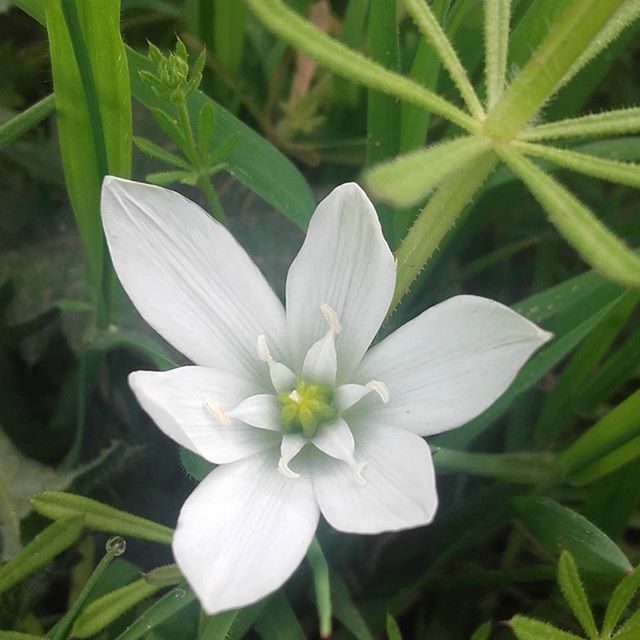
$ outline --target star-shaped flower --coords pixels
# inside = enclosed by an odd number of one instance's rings
[[[459,427],[489,407],[506,389],[527,358],[551,336],[502,304],[475,296],[456,296],[426,311],[369,349],[391,304],[397,269],[371,202],[356,184],[341,185],[322,201],[311,219],[305,242],[288,272],[285,309],[253,262],[228,231],[185,197],[158,187],[107,177],[103,184],[102,211],[106,236],[117,275],[140,313],[158,333],[196,364],[164,372],[136,371],[128,379],[139,402],[163,432],[184,447],[219,465],[201,482],[182,507],[173,541],[175,560],[208,614],[251,604],[281,586],[301,562],[314,535],[321,513],[337,531],[371,534],[420,526],[432,521],[438,504],[430,449],[423,437]]]

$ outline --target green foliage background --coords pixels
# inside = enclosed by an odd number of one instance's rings
[[[313,3],[309,0],[183,0],[17,0],[0,4],[0,561],[0,640],[74,637],[171,639],[176,638],[348,639],[640,639],[640,616],[636,601],[640,547],[640,458],[639,203],[640,169],[639,0],[340,0]],[[467,292],[499,299],[554,333],[556,338],[529,362],[503,397],[481,417],[431,441],[439,474],[440,512],[429,528],[370,538],[338,534],[323,524],[306,562],[281,591],[252,607],[206,619],[176,569],[167,544],[180,506],[208,466],[169,443],[143,414],[126,386],[126,373],[137,368],[171,368],[182,359],[141,322],[114,278],[99,224],[98,189],[106,173],[166,184],[183,191],[228,224],[279,293],[316,202],[338,183],[356,179],[370,190],[400,267],[395,306],[384,333],[452,294]],[[189,60],[192,69],[178,90],[167,93],[155,79],[167,55]]]

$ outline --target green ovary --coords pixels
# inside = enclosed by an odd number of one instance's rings
[[[301,433],[310,438],[315,434],[322,423],[332,420],[338,415],[333,403],[334,390],[329,386],[322,384],[314,384],[298,378],[295,389],[288,393],[279,393],[278,397],[282,406],[281,416],[282,428],[285,433]]]

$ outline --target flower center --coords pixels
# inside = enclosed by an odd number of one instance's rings
[[[333,404],[334,394],[333,388],[328,385],[310,383],[299,377],[295,387],[291,392],[278,394],[278,398],[282,406],[281,415],[282,428],[285,433],[301,433],[309,438],[313,437],[322,423],[332,420],[337,416],[337,411]]]

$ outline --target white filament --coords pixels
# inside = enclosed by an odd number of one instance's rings
[[[206,400],[204,404],[206,410],[211,414],[222,424],[226,426],[230,426],[230,421],[229,417],[220,405],[211,400]]]
[[[387,403],[390,398],[390,394],[387,386],[383,382],[375,380],[370,380],[366,385],[366,387],[376,392],[380,397],[383,403]]]
[[[320,304],[320,310],[332,331],[334,335],[338,335],[341,331],[342,327],[340,320],[336,311],[332,307],[325,303]]]

